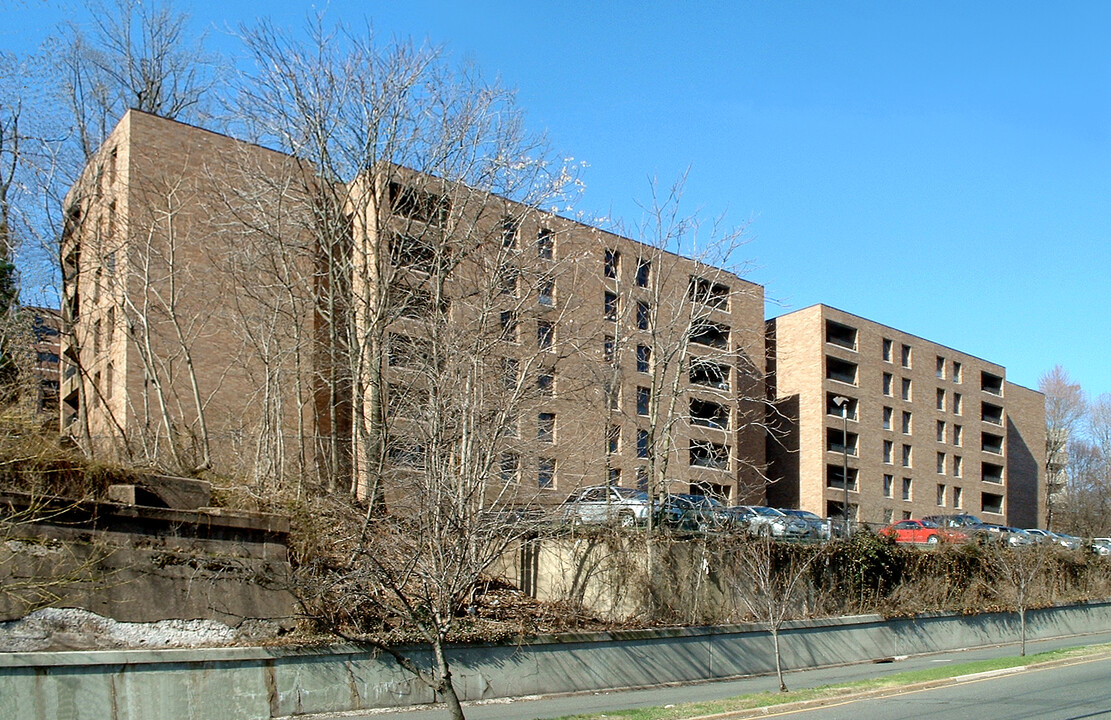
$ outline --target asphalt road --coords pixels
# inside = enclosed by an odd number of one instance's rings
[[[582,713],[597,713],[632,708],[713,700],[744,694],[778,690],[778,682],[773,675],[659,688],[468,703],[465,709],[468,720],[540,720]],[[849,718],[853,719],[943,717],[947,720],[958,720],[965,717],[981,720],[1018,720],[1022,718],[1111,718],[1111,711],[1078,710],[1059,715],[1040,715],[1042,706],[1034,702],[1037,693],[1027,703],[1020,703],[1028,714],[1013,714],[1013,704],[1006,705],[1008,711],[996,713],[991,700],[961,699],[960,693],[990,684],[985,681],[950,688],[958,694],[955,699],[929,700],[935,696],[922,693],[928,702],[949,703],[944,705],[927,705],[926,709],[904,714],[882,714],[911,701],[916,695],[890,696],[873,702],[869,707],[880,709],[863,712],[856,703],[837,708],[830,707],[798,712],[800,718]],[[856,681],[907,671],[1019,654],[1016,645],[1001,646],[911,657],[891,663],[869,663],[791,672],[784,679],[791,690]],[[1061,691],[1071,701],[1059,705],[1065,709],[1073,702],[1088,702],[1081,693],[1092,693],[1092,702],[1111,709],[1111,662],[1093,663],[1090,670],[1104,686],[1096,692],[1088,686]],[[344,719],[442,720],[448,716],[444,709],[424,707],[341,715]],[[1111,643],[1111,632],[1097,635],[1031,642],[1026,647],[1029,654],[1067,647]],[[1061,684],[1061,679],[1090,666],[1081,665],[1052,672],[1054,687]],[[1048,670],[1013,676],[1021,689],[1023,681],[1044,677]],[[967,706],[976,714],[954,715],[955,709]],[[825,714],[844,709],[845,715]]]
[[[839,705],[811,709],[769,713],[766,717],[796,718],[803,720],[915,720],[923,718],[944,718],[948,720],[1079,720],[1111,717],[1111,657],[1066,666],[1029,670],[936,688],[919,690],[869,700],[849,701]]]

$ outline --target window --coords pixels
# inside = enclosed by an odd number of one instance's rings
[[[502,218],[501,226],[502,246],[506,249],[516,249],[518,239],[520,224],[514,217],[506,216]]]
[[[651,348],[644,345],[638,345],[636,351],[636,371],[640,373],[646,373],[650,372]]]
[[[883,430],[892,430],[893,416],[893,408],[889,407],[883,407]]]
[[[516,297],[518,292],[518,287],[519,273],[517,269],[509,266],[503,266],[500,271],[498,277],[498,281],[501,294],[509,296]]]
[[[695,357],[690,359],[689,380],[691,384],[699,385],[721,390],[729,390],[731,377],[730,366]]]
[[[904,344],[901,347],[901,366],[904,368],[911,368],[911,346]]]
[[[554,486],[556,467],[556,460],[552,458],[546,458],[542,457],[538,459],[538,487],[543,488],[550,488]]]
[[[391,207],[396,214],[430,223],[441,223],[445,221],[450,211],[450,203],[446,198],[392,181],[389,185],[389,198]]]
[[[518,342],[517,329],[517,317],[515,311],[502,311],[500,314],[500,322],[502,334],[502,339],[511,342]]]
[[[983,422],[999,426],[1003,425],[1003,407],[991,403],[983,402],[982,409],[981,418]]]
[[[608,409],[616,411],[620,409],[620,386],[614,386],[607,382],[604,387],[605,398]]]
[[[904,501],[912,501],[912,479],[904,477],[902,480],[902,485],[901,496]]]
[[[958,487],[954,487],[952,490],[953,507],[959,509],[963,507],[963,495],[962,488]]]
[[[538,289],[538,301],[540,305],[551,307],[555,306],[555,281],[552,279],[542,279],[539,284]]]
[[[502,452],[500,459],[500,478],[503,484],[515,483],[518,479],[519,471],[519,454],[512,452]]]
[[[845,485],[845,469],[842,464],[827,464],[827,487],[833,488],[844,489]],[[850,467],[848,470],[848,488],[851,492],[857,490],[858,469]]]
[[[885,338],[882,342],[882,359],[887,362],[892,362],[893,346],[893,341]]]
[[[905,401],[910,401],[912,398],[912,384],[910,378],[903,378],[901,381],[901,398]]]
[[[939,379],[945,379],[945,372],[947,363],[945,358],[941,356],[937,356],[936,361],[936,377]]]
[[[938,484],[936,490],[937,495],[936,500],[936,504],[941,507],[944,507],[946,503],[946,484]]]
[[[730,291],[729,286],[703,278],[691,276],[689,281],[688,294],[691,301],[721,310],[728,310]]]
[[[604,315],[605,319],[613,321],[617,320],[618,310],[618,296],[612,292],[606,291],[604,297]]]
[[[603,349],[604,363],[613,364],[615,360],[616,339],[612,336],[606,335],[603,342]]]
[[[396,267],[430,275],[436,264],[436,254],[435,249],[423,240],[404,234],[397,234],[390,239],[390,255],[391,263]]]
[[[636,387],[636,414],[642,416],[648,416],[650,407],[651,395],[650,389],[645,387]]]
[[[831,320],[826,320],[826,342],[850,350],[855,351],[857,347],[857,329]]]
[[[981,385],[984,392],[999,396],[1003,396],[1003,378],[994,374],[986,372],[981,372]]]
[[[946,471],[946,454],[942,452],[938,452],[936,460],[936,474],[944,475]]]
[[[962,397],[960,393],[953,393],[952,404],[952,410],[954,414],[958,415],[962,415]]]
[[[607,470],[607,483],[612,486],[620,485],[621,472],[619,468],[609,467]]]
[[[537,437],[538,442],[547,443],[553,443],[555,438],[555,428],[556,418],[555,413],[547,412],[541,412],[538,414]]]
[[[540,259],[552,259],[554,251],[554,231],[549,228],[539,228],[537,238],[537,254]]]
[[[519,363],[516,358],[504,357],[501,359],[502,365],[502,377],[505,388],[509,390],[514,390],[517,385],[519,377]]]
[[[894,513],[893,509],[889,508],[884,508],[883,513],[884,523],[889,524],[893,522],[894,517]]]
[[[883,373],[883,378],[882,391],[885,396],[893,396],[893,376],[889,373]]]
[[[946,436],[946,421],[938,420],[936,424],[936,441],[939,443],[944,443]]]
[[[894,445],[892,441],[888,440],[883,440],[883,462],[886,464],[893,464],[893,449]]]
[[[902,447],[902,467],[912,467],[912,446],[905,444]]]
[[[963,460],[961,456],[954,456],[953,459],[952,473],[954,477],[962,477],[963,471]]]
[[[608,249],[604,253],[604,277],[612,279],[618,279],[620,255],[619,251]]]
[[[636,328],[643,331],[649,330],[651,318],[650,307],[649,303],[645,301],[637,301],[636,306]]]
[[[111,399],[113,395],[113,382],[114,368],[113,363],[109,362],[106,366],[105,371],[105,396],[107,399]]]
[[[883,476],[883,496],[889,498],[893,497],[893,487],[894,479],[893,475],[885,474]]]
[[[389,339],[388,356],[387,356],[389,367],[418,367],[429,360],[430,349],[427,341],[402,335],[390,334]]]
[[[412,468],[424,468],[426,452],[423,446],[411,440],[405,439],[398,439],[389,446],[387,453],[389,460],[395,464]]]
[[[839,417],[846,417],[851,420],[857,420],[857,415],[858,401],[854,398],[850,398],[834,393],[827,393],[827,415]],[[840,398],[840,404],[838,404],[838,398]]]
[[[723,430],[727,430],[729,426],[730,412],[728,408],[717,403],[696,398],[691,398],[689,407],[691,424]]]
[[[636,488],[641,491],[648,491],[648,468],[645,466],[637,466],[635,471],[636,473]]]
[[[635,283],[637,287],[646,288],[649,286],[651,275],[651,261],[643,258],[638,258]]]
[[[553,395],[554,391],[554,370],[541,370],[537,377],[537,387],[539,395],[549,397]]]
[[[606,450],[607,454],[617,454],[620,450],[620,444],[621,430],[620,426],[614,425],[608,426],[606,437]]]
[[[984,462],[982,465],[982,481],[999,484],[1003,482],[1003,476],[1004,470],[1003,466],[993,463]]]
[[[907,411],[902,411],[902,418],[901,429],[902,433],[908,435],[912,433],[912,413]]]
[[[537,347],[541,350],[550,350],[554,343],[554,325],[551,321],[541,320],[537,320]]]
[[[962,364],[957,361],[952,362],[952,376],[953,382],[958,384],[962,382]]]
[[[953,446],[962,446],[963,427],[959,425],[953,425]]]
[[[984,432],[982,435],[982,448],[984,452],[1003,455],[1003,444],[1004,440],[1002,436],[991,433]]]
[[[100,319],[97,319],[93,325],[93,349],[94,353],[99,354],[101,350],[102,323]]]
[[[989,512],[993,514],[1003,514],[1003,495],[990,492],[984,492],[980,494],[980,506],[984,512]]]
[[[636,450],[637,458],[646,459],[649,457],[649,449],[650,445],[649,432],[643,429],[637,429]]]
[[[831,356],[826,356],[826,375],[827,379],[836,381],[852,385],[856,385],[857,369],[857,365]]]
[[[721,470],[727,470],[729,466],[729,448],[724,445],[708,442],[691,440],[689,448],[689,462],[690,466]]]
[[[724,325],[703,320],[693,324],[690,333],[690,342],[723,350],[729,350],[730,328]]]

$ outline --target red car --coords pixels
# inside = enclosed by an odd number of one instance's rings
[[[941,541],[952,542],[961,542],[969,539],[966,534],[951,528],[939,528],[934,522],[919,520],[902,520],[882,529],[879,535],[892,538],[896,543],[911,544],[924,544],[933,545]]]

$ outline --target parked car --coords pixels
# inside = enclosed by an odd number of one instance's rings
[[[1080,548],[1082,542],[1080,538],[1075,536],[1059,533],[1052,533],[1055,540],[1060,546],[1070,550],[1076,550]]]
[[[809,530],[808,525],[800,520],[789,516],[777,509],[765,506],[747,506],[754,513],[747,525],[749,534],[786,539],[798,539],[806,536]]]
[[[623,526],[630,526],[646,522],[653,505],[644,491],[616,486],[598,486],[582,488],[571,495],[561,506],[561,516],[564,521],[576,524],[595,524],[615,522]]]
[[[724,528],[731,521],[724,505],[717,499],[702,495],[688,494],[669,494],[664,499],[658,514],[660,525],[682,530],[702,532]]]
[[[753,509],[747,506],[732,506],[725,508],[725,514],[727,518],[727,529],[749,532],[752,521],[757,515]]]
[[[963,542],[968,540],[969,535],[960,530],[947,527],[940,527],[932,521],[907,519],[894,523],[880,530],[879,534],[884,537],[888,537],[901,544],[916,544],[935,545],[942,541],[951,542]]]
[[[828,519],[824,519],[812,512],[798,509],[781,509],[782,513],[801,521],[807,525],[809,537],[820,540],[829,540],[831,537],[831,521]]]
[[[975,515],[964,513],[963,514],[941,515],[933,515],[922,518],[922,520],[934,523],[940,528],[955,528],[966,534],[969,539],[985,542],[998,538],[998,534],[993,534],[987,524],[983,522]]]
[[[1101,556],[1107,556],[1111,555],[1111,538],[1093,538],[1091,549],[1094,554]]]
[[[1041,544],[1045,544],[1054,542],[1051,532],[1041,529],[1035,528],[1026,529],[1026,533],[1033,539],[1035,543]]]

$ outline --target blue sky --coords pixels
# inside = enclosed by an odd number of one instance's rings
[[[555,147],[589,164],[579,209],[587,215],[636,219],[653,175],[667,183],[690,168],[685,202],[709,216],[727,212],[730,222],[747,225],[753,280],[766,286],[769,316],[822,302],[1001,364],[1012,381],[1031,386],[1054,364],[1063,364],[1090,393],[1111,392],[1111,281],[1111,42],[1111,3],[935,2],[519,2],[334,1],[327,4],[329,17],[358,23],[369,19],[379,37],[426,38],[516,88],[532,129],[546,129]],[[179,3],[222,51],[235,49],[223,30],[266,13],[282,25],[299,26],[317,3],[223,1]],[[81,18],[77,3],[42,0],[0,0],[0,48],[19,51],[32,47],[63,17]]]

